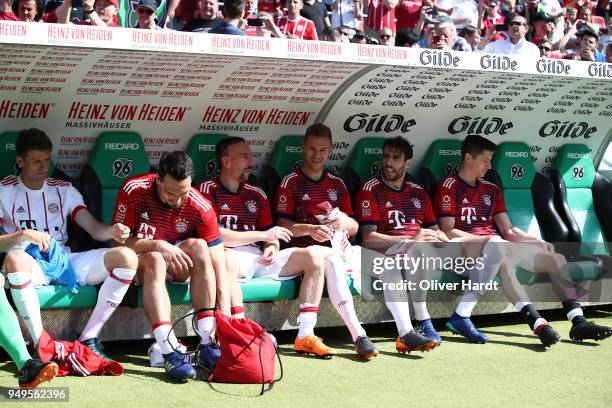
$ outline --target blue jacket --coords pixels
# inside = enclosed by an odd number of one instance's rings
[[[68,290],[73,293],[77,293],[80,288],[80,284],[77,280],[76,274],[72,266],[68,255],[53,237],[50,242],[50,246],[48,252],[41,252],[38,246],[34,244],[30,244],[24,251],[34,258],[42,269],[46,276],[50,278],[50,283],[63,285],[67,286]]]

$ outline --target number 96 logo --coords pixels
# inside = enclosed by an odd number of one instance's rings
[[[112,176],[120,178],[124,178],[128,177],[132,173],[133,165],[133,160],[125,158],[116,158],[112,164]]]

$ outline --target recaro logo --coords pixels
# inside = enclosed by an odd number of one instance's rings
[[[135,143],[105,143],[105,149],[108,150],[138,150],[139,148],[139,144]]]
[[[440,156],[460,156],[461,152],[460,150],[453,150],[448,149],[444,150],[440,150],[439,153]]]
[[[287,146],[286,148],[286,152],[289,153],[301,153],[302,151],[301,147],[299,146]]]
[[[198,151],[206,151],[211,152],[216,151],[216,146],[214,145],[204,145],[200,144],[199,146],[198,144]]]
[[[568,153],[567,156],[567,158],[572,159],[587,159],[589,158],[589,154],[587,153]]]
[[[15,144],[13,143],[6,143],[5,146],[5,150],[9,150],[14,151],[15,149]]]
[[[368,148],[366,148],[365,147],[364,152],[366,155],[378,155],[382,154],[382,148],[372,147]]]
[[[505,155],[505,157],[516,158],[528,158],[529,156],[528,152],[506,152]]]

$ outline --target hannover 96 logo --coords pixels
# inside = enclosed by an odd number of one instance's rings
[[[120,178],[124,178],[128,177],[132,173],[133,165],[133,160],[125,158],[118,158],[113,161],[112,166],[112,176]]]

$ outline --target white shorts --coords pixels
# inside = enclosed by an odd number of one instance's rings
[[[104,263],[104,257],[109,248],[102,248],[82,252],[72,253],[68,253],[69,258],[75,272],[78,282],[82,284],[93,285],[99,284],[103,282],[109,274]],[[35,286],[42,286],[50,284],[50,279],[44,272],[34,258],[30,258],[32,263],[31,283]]]
[[[237,260],[239,265],[238,278],[241,283],[257,277],[265,277],[277,280],[287,280],[299,275],[287,276],[279,276],[282,269],[288,261],[289,258],[296,248],[287,248],[279,251],[276,261],[271,265],[264,265],[258,262],[263,252],[257,247],[251,245],[238,247],[228,249],[237,255]]]

